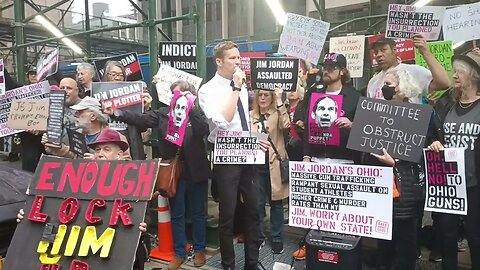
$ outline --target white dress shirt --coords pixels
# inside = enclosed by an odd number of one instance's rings
[[[237,107],[235,109],[235,113],[231,122],[228,122],[223,115],[223,111],[233,90],[231,85],[231,80],[225,78],[216,73],[214,77],[200,88],[198,96],[199,100],[199,105],[204,112],[209,124],[210,134],[208,137],[208,142],[215,143],[216,134],[218,129],[223,130],[242,131],[242,127],[240,118]],[[247,122],[250,118],[248,108],[248,94],[246,89],[242,85],[242,90],[240,93],[240,100],[241,100]]]

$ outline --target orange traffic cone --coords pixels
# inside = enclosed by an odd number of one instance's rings
[[[171,218],[167,198],[163,197],[159,195],[158,198],[158,246],[150,252],[150,257],[151,257],[165,261],[171,261],[174,257],[174,253],[173,240]]]

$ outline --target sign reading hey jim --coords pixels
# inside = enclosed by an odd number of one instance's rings
[[[392,198],[393,176],[392,168],[386,167],[312,163],[308,162],[290,162],[289,171],[290,169],[289,226],[311,229],[316,227],[320,230],[390,240],[392,232],[392,212],[393,202]]]
[[[292,58],[250,58],[251,66],[251,83],[252,89],[274,90],[278,84],[284,91],[295,91],[296,89],[298,77],[299,60]]]
[[[255,133],[247,131],[236,131],[218,130],[214,146],[214,164],[265,164],[265,152],[260,147],[260,140],[267,140],[267,134]]]
[[[361,97],[358,103],[355,116],[347,145],[348,148],[364,152],[381,154],[384,147],[392,157],[407,161],[418,162],[422,155],[432,108],[427,105],[422,105],[403,102],[390,101]]]

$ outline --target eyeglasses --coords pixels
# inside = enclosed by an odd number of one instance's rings
[[[121,73],[110,72],[109,74],[108,72],[108,75],[114,78],[119,77],[123,77],[125,76]]]
[[[336,70],[340,68],[337,66],[324,66],[322,70],[328,72],[334,72],[332,71]]]

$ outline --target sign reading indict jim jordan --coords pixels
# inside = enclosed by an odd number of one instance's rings
[[[382,239],[391,240],[392,230],[392,217],[393,197],[392,193],[393,181],[393,171],[391,167],[384,167],[331,164],[304,162],[290,162],[289,171],[290,171],[289,226],[320,230]]]
[[[297,85],[299,65],[299,60],[292,58],[275,58],[254,58],[250,59],[251,67],[251,85],[252,89],[265,90],[273,90],[279,85],[285,92],[296,91]]]
[[[392,157],[407,161],[415,162],[419,162],[422,155],[425,143],[428,126],[432,111],[432,107],[428,105],[422,105],[403,102],[390,101],[361,97],[358,103],[355,116],[347,145],[347,148],[364,152],[371,153],[383,154],[382,150],[384,147]]]
[[[63,127],[64,112],[65,106],[64,107],[65,101],[65,91],[52,91],[50,94],[50,100],[48,116],[47,130],[47,134],[48,142],[53,145],[60,146],[62,142],[64,128]]]
[[[475,40],[480,39],[480,2],[476,2],[468,5],[462,5],[458,7],[445,10],[445,13],[443,29],[444,40],[449,40],[455,43],[465,41]]]
[[[5,93],[6,88],[5,83],[5,68],[3,59],[0,59],[0,96],[4,95]]]
[[[124,109],[140,113],[143,112],[143,101],[142,99],[143,87],[141,82],[92,82],[92,96],[107,105],[110,105],[114,109]],[[116,130],[125,130],[127,126],[126,124],[122,122],[109,120],[109,127]]]
[[[331,53],[335,53],[342,54],[346,57],[347,61],[347,68],[349,71],[352,78],[359,78],[363,77],[364,56],[365,46],[365,35],[360,35],[356,36],[334,37],[330,38],[329,51]]]
[[[48,52],[43,55],[40,56],[36,66],[37,70],[37,76],[36,74],[37,81],[40,81],[51,75],[56,73],[58,68],[59,56],[59,50],[58,48],[56,49]]]
[[[390,4],[389,6],[386,30],[386,37],[412,39],[415,34],[421,34],[426,40],[437,40],[440,34],[445,11],[445,7],[437,6],[431,6],[417,7],[412,5]]]
[[[331,95],[320,93],[312,93],[311,100],[309,105],[308,124],[308,140],[310,144],[336,145],[335,146],[340,145],[340,129],[335,123],[336,119],[343,116],[343,112],[342,108],[343,102],[343,95]]]
[[[126,77],[126,81],[136,81],[143,80],[143,76],[140,63],[138,59],[138,56],[136,52],[125,54],[111,57],[99,60],[93,61],[93,63],[97,71],[98,78],[103,78],[105,74],[105,68],[108,61],[116,61],[120,63],[124,66],[125,70]]]
[[[7,123],[9,114],[13,99],[43,99],[48,98],[50,90],[50,86],[48,81],[43,81],[38,83],[25,86],[14,89],[7,92],[2,96],[0,96],[0,137],[3,137],[22,132],[22,130],[15,130],[7,127]]]
[[[260,140],[266,141],[268,136],[267,134],[257,133],[246,131],[240,131],[218,130],[214,146],[214,164],[265,164],[265,152],[260,147]]]
[[[77,270],[102,269],[132,269],[137,244],[141,233],[137,227],[144,219],[147,201],[151,199],[159,164],[158,160],[138,161],[94,161],[78,159],[63,159],[43,155],[38,165],[32,182],[29,187],[29,192],[25,210],[25,219],[18,224],[7,254],[9,258],[5,265],[5,270],[71,269]]]
[[[467,196],[466,189],[465,166],[465,148],[446,148],[438,153],[424,148],[425,163],[427,182],[425,208],[426,211],[463,215],[467,215]]]
[[[284,26],[280,39],[278,51],[279,53],[283,53],[289,56],[293,56],[310,62],[314,64],[318,63],[319,58],[330,26],[330,23],[297,14],[287,13],[287,20]]]
[[[164,64],[183,71],[191,73],[196,73],[197,68],[196,51],[196,42],[160,42],[159,47],[159,56],[161,60],[162,64]]]
[[[170,86],[175,82],[182,80],[187,82],[191,84],[198,90],[202,81],[202,78],[196,76],[180,70],[171,67],[167,65],[162,64],[159,69],[155,77],[157,81],[156,86],[157,93],[159,101],[167,105],[170,105],[171,100],[173,96]]]

